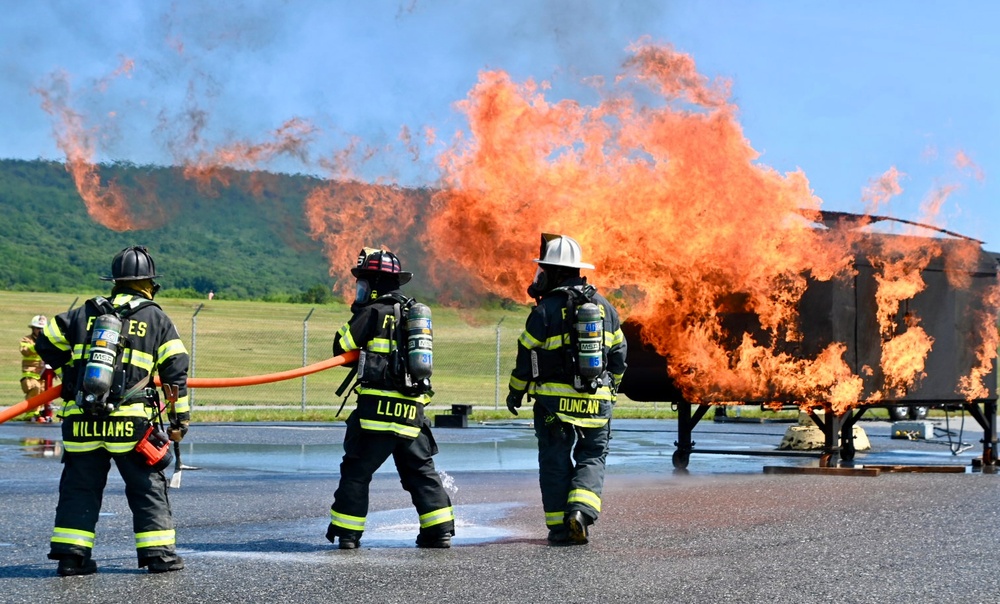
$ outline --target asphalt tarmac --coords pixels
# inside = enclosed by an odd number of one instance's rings
[[[451,550],[416,549],[417,517],[389,462],[373,479],[369,528],[358,551],[339,551],[324,538],[342,450],[343,424],[195,424],[182,446],[183,471],[181,486],[170,493],[185,570],[154,576],[136,568],[130,515],[118,474],[112,469],[93,553],[100,570],[93,576],[59,578],[47,557],[60,473],[58,426],[7,422],[0,431],[0,602],[93,602],[141,604],[203,602],[581,602],[780,603],[1000,602],[1000,588],[995,551],[1000,539],[997,505],[1000,475],[973,470],[972,459],[981,454],[981,429],[967,422],[962,435],[952,426],[950,447],[943,432],[928,442],[891,439],[889,422],[860,422],[872,442],[872,451],[858,453],[856,464],[960,467],[960,473],[881,473],[877,476],[764,473],[764,467],[815,468],[818,458],[755,455],[775,450],[789,424],[701,422],[693,435],[698,446],[747,453],[738,455],[693,454],[686,472],[675,472],[671,460],[677,425],[674,421],[616,420],[601,515],[587,546],[553,547],[546,545],[532,432],[526,420],[434,430],[442,453],[435,460],[456,505],[457,534]]]

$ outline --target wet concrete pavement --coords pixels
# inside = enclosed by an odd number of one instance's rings
[[[956,465],[970,468],[959,474],[883,474],[873,477],[764,474],[763,466],[817,466],[817,458],[693,454],[687,473],[676,473],[671,463],[677,423],[671,421],[615,420],[603,514],[587,547],[554,548],[545,545],[533,434],[524,420],[434,431],[442,453],[435,459],[455,502],[458,534],[451,550],[416,550],[417,518],[390,462],[372,483],[372,509],[360,551],[338,551],[323,538],[342,453],[343,424],[196,424],[182,446],[183,463],[201,468],[184,471],[181,488],[171,491],[180,551],[188,564],[184,571],[152,576],[135,568],[131,519],[116,471],[111,472],[94,553],[101,570],[89,577],[58,578],[47,553],[59,479],[58,426],[8,422],[0,430],[0,602],[473,602],[834,602],[999,602],[1000,590],[994,551],[1000,537],[997,508],[1000,475],[973,472],[970,462],[981,453],[981,431],[967,422],[961,440],[975,446],[954,457],[945,437],[918,442],[889,439],[889,422],[861,422],[874,448],[858,454],[858,464]],[[775,450],[788,423],[704,423],[693,434],[699,447],[749,452]]]

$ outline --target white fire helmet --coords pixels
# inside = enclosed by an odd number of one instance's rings
[[[29,324],[30,327],[43,329],[46,327],[47,321],[46,317],[43,315],[35,315],[31,320]]]
[[[582,262],[582,249],[578,242],[569,236],[542,233],[541,240],[540,258],[533,260],[539,264],[572,268],[580,268],[593,269],[594,265]]]

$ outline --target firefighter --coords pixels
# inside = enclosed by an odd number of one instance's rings
[[[46,370],[46,365],[38,355],[35,349],[36,340],[46,325],[47,319],[42,315],[36,315],[29,321],[30,334],[20,338],[20,352],[22,356],[20,385],[26,399],[40,394],[43,390],[42,377]],[[27,415],[28,421],[51,421],[51,413],[46,413],[46,409],[37,408]]]
[[[362,351],[357,366],[357,405],[347,419],[340,481],[331,508],[331,520],[326,537],[343,549],[357,549],[364,531],[369,504],[369,486],[374,473],[391,455],[403,487],[410,495],[419,517],[419,532],[415,545],[425,548],[449,548],[454,534],[454,511],[449,497],[431,459],[438,451],[423,409],[432,400],[428,382],[425,388],[409,389],[402,383],[397,369],[401,342],[395,329],[401,322],[400,306],[407,301],[399,289],[412,278],[412,273],[402,271],[398,257],[391,252],[364,247],[352,272],[357,281],[357,293],[350,320],[338,330],[332,347],[335,355],[354,350]]]
[[[537,301],[518,340],[516,363],[511,375],[506,403],[510,412],[516,415],[526,393],[533,400],[534,428],[538,444],[539,476],[549,543],[553,545],[587,544],[589,527],[597,520],[602,508],[601,498],[610,434],[610,420],[618,386],[626,368],[626,344],[616,309],[580,275],[580,268],[594,269],[593,265],[581,262],[581,246],[571,237],[543,233],[536,275],[527,292]],[[593,313],[589,345],[583,346],[578,342],[588,339],[576,324],[577,309]]]
[[[190,408],[187,389],[189,356],[173,322],[152,299],[159,288],[154,261],[144,246],[123,248],[112,260],[111,275],[101,279],[114,282],[110,299],[96,298],[49,321],[35,348],[46,363],[63,370],[62,407],[63,468],[49,559],[58,560],[57,573],[62,576],[92,574],[98,569],[91,557],[104,489],[112,459],[126,485],[125,491],[132,514],[139,568],[155,573],[179,570],[185,566],[175,550],[175,532],[167,492],[167,482],[161,470],[167,464],[158,463],[143,454],[144,447],[136,447],[161,415],[160,397],[153,386],[153,374],[158,374],[163,385],[177,388],[177,397],[168,413],[170,418],[169,439],[179,443],[188,430]],[[110,382],[116,384],[101,404],[94,403],[91,384],[95,378],[88,363],[91,345],[90,327],[98,316],[107,316],[110,309],[122,316],[118,352]],[[94,347],[105,346],[115,337],[104,332],[94,337]],[[161,452],[169,451],[169,441],[158,443]]]

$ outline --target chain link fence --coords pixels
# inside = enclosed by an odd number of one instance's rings
[[[348,316],[341,310],[304,306],[299,317],[286,312],[271,313],[265,305],[250,306],[240,312],[238,320],[212,312],[211,306],[199,303],[190,315],[187,334],[182,314],[171,313],[191,356],[190,377],[223,378],[269,374],[309,365],[330,358],[335,334]],[[508,379],[516,356],[516,339],[522,330],[518,324],[504,316],[496,323],[480,325],[434,323],[434,407],[469,404],[482,408],[501,409],[505,403]],[[222,388],[194,388],[189,392],[195,407],[237,408],[254,407],[314,409],[340,406],[344,396],[337,397],[335,392],[348,375],[347,368],[336,367],[298,378],[259,385]]]

